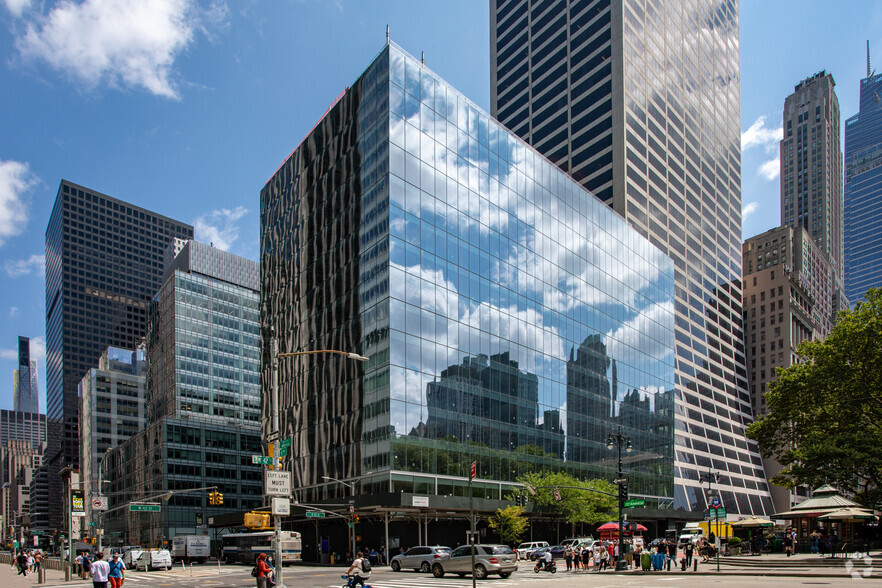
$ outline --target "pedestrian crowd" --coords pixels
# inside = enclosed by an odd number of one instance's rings
[[[39,572],[42,565],[43,555],[41,551],[37,550],[27,551],[23,550],[19,550],[17,554],[14,553],[11,570],[18,570],[18,575],[26,576],[31,573]]]

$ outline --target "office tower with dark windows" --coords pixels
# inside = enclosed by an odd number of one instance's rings
[[[830,299],[832,271],[828,256],[817,246],[804,227],[782,226],[752,237],[743,243],[744,275],[744,315],[746,354],[748,365],[748,378],[755,414],[760,416],[766,413],[765,395],[776,376],[775,368],[786,368],[799,361],[796,349],[802,341],[825,338],[833,328],[829,308],[824,302]],[[776,512],[785,512],[807,495],[804,486],[793,490],[773,485],[770,490]],[[780,473],[781,465],[772,459],[764,459],[764,467],[769,478]]]
[[[21,535],[20,525],[23,517],[30,514],[32,480],[35,472],[41,465],[47,439],[46,416],[38,413],[0,410],[0,487],[0,514],[4,523],[0,536],[13,539],[8,530],[10,526],[16,525],[15,540],[19,539]],[[46,503],[39,501],[40,510],[45,511]]]
[[[278,336],[280,353],[336,349],[370,357],[364,364],[333,353],[280,358],[281,437],[294,439],[286,466],[299,500],[336,502],[354,495],[355,513],[370,518],[377,508],[410,508],[419,503],[425,516],[449,519],[441,538],[452,542],[466,530],[469,464],[476,463],[476,510],[488,514],[506,506],[523,473],[564,470],[579,477],[614,479],[615,453],[606,448],[607,435],[621,425],[635,448],[626,465],[632,494],[645,497],[649,510],[673,501],[673,414],[667,407],[674,388],[674,283],[672,262],[613,211],[422,64],[390,42],[268,180],[261,193],[261,328]],[[623,420],[622,403],[628,392],[647,400],[645,409]],[[370,544],[380,544],[381,522],[363,530]],[[265,399],[270,395],[270,361],[265,361],[262,381]],[[573,398],[599,399],[606,411]],[[414,545],[420,538],[414,529],[402,540]],[[271,407],[265,401],[263,416],[268,428]]]
[[[50,469],[50,502],[61,501],[57,472],[67,465],[78,467],[79,458],[78,409],[78,385],[88,370],[97,366],[100,355],[109,347],[133,349],[146,332],[147,310],[151,299],[160,288],[164,271],[163,252],[173,238],[192,238],[193,230],[191,226],[62,179],[46,231],[46,276],[47,418],[58,425],[58,434],[50,436],[47,459]],[[61,528],[61,518],[49,522],[55,528]]]
[[[261,470],[250,458],[260,452],[260,387],[258,263],[192,240],[184,242],[176,240],[169,245],[166,276],[148,311],[146,384],[146,428],[108,453],[103,474],[111,481],[105,489],[110,492],[110,508],[150,498],[150,493],[214,486],[225,496],[223,506],[208,505],[207,492],[189,493],[174,496],[163,505],[162,513],[130,513],[123,509],[105,520],[108,526],[131,543],[154,543],[181,534],[202,534],[210,516],[259,507],[262,499]]]
[[[847,299],[852,305],[861,300],[869,288],[882,288],[882,75],[870,70],[868,46],[867,65],[867,77],[860,81],[860,111],[845,122],[844,252],[845,268],[845,291]]]
[[[30,358],[30,339],[25,337],[18,337],[18,361],[19,367],[14,372],[14,410],[18,412],[39,413],[38,392],[37,361]]]
[[[783,116],[783,137],[780,143],[781,223],[786,226],[801,226],[829,260],[832,272],[830,290],[817,304],[828,313],[830,323],[835,322],[836,313],[847,307],[844,286],[844,248],[843,229],[842,152],[840,144],[840,110],[833,77],[823,70],[799,82],[785,100]]]
[[[635,230],[673,259],[676,285],[676,423],[677,507],[704,510],[707,497],[699,476],[713,470],[719,472],[722,497],[730,514],[771,514],[771,501],[757,446],[743,435],[752,417],[743,346],[741,295],[741,207],[739,18],[737,1],[688,0],[664,3],[641,0],[491,0],[490,7],[491,113],[624,217]]]

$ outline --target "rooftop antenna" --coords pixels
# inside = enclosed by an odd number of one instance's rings
[[[424,51],[421,51],[421,62],[423,67],[425,67],[425,56]]]
[[[870,55],[870,51],[869,40],[867,40],[867,78],[871,77],[871,70]]]
[[[388,24],[387,23],[386,30],[386,44],[388,45],[390,41],[390,28]]]

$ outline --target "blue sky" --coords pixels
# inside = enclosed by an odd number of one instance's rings
[[[489,112],[489,17],[486,2],[473,0],[435,2],[347,0],[0,0],[0,159],[0,380],[0,408],[12,408],[12,374],[18,335],[30,336],[40,364],[41,407],[45,406],[43,254],[46,222],[62,177],[196,226],[196,238],[257,260],[259,192],[264,183],[344,88],[359,75],[384,44],[387,23],[394,41],[417,57],[424,50],[428,66]],[[743,171],[744,233],[747,237],[778,225],[778,179],[774,167],[784,98],[799,80],[824,68],[834,74],[844,119],[857,111],[858,80],[865,75],[865,43],[868,39],[882,62],[882,3],[850,1],[840,14],[831,14],[829,2],[764,2],[744,0],[741,7]]]

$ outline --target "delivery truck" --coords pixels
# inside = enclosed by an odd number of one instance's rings
[[[204,563],[210,557],[210,541],[207,535],[183,535],[174,537],[172,543],[171,557],[175,562],[180,561]]]

